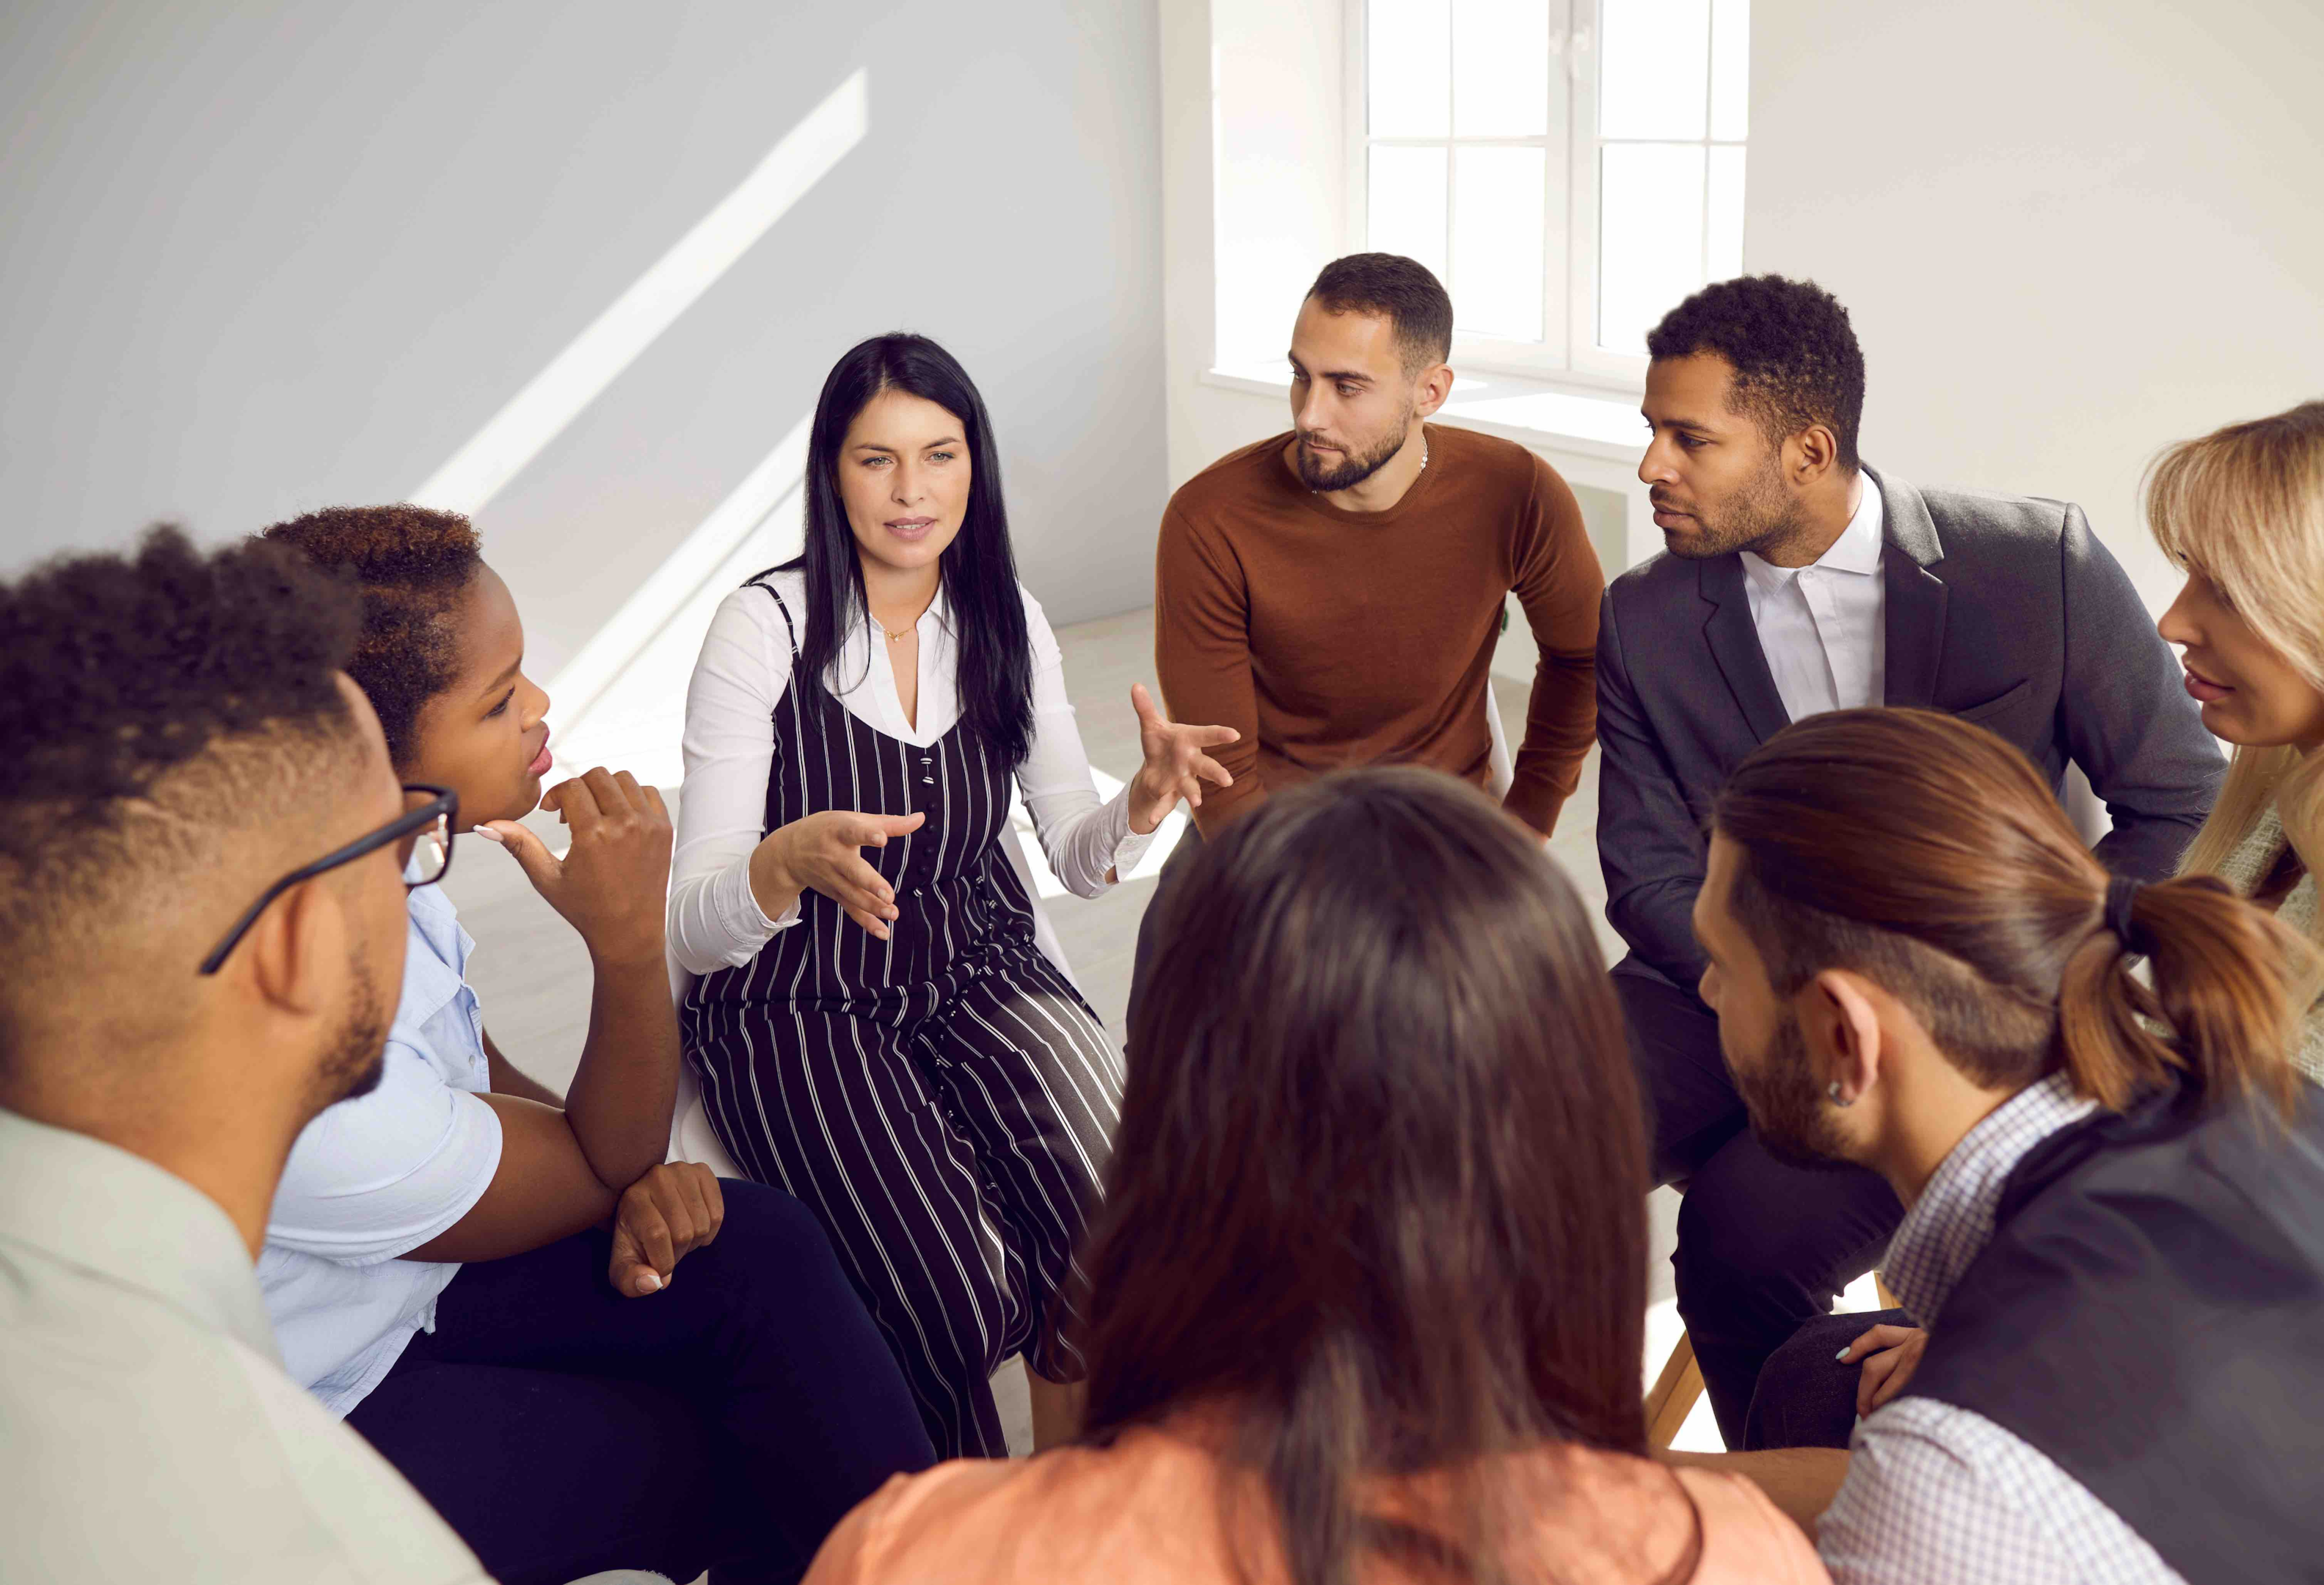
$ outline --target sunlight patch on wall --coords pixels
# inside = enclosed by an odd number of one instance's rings
[[[410,497],[414,503],[473,515],[512,480],[863,138],[868,129],[868,76],[859,69],[785,135],[746,178],[643,273]]]
[[[705,634],[719,603],[752,575],[798,556],[803,544],[803,489],[810,419],[803,418],[670,554],[549,684],[558,730],[552,743],[559,776],[600,764],[630,771],[649,785],[675,786],[682,773],[680,746],[686,691]]]

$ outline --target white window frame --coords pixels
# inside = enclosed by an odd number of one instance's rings
[[[1452,361],[1454,366],[1632,394],[1641,392],[1648,359],[1597,346],[1600,138],[1598,133],[1600,0],[1545,0],[1550,7],[1550,131],[1541,138],[1381,139],[1382,144],[1546,147],[1544,339],[1536,345],[1456,333]],[[1369,158],[1367,42],[1369,0],[1342,0],[1346,49],[1346,207],[1348,232],[1344,252],[1369,246]],[[1458,185],[1448,180],[1448,236],[1458,199]],[[1706,148],[1729,143],[1706,135]],[[1458,280],[1446,282],[1458,299]],[[1714,74],[1706,71],[1706,93]]]

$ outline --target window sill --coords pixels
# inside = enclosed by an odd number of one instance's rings
[[[1535,449],[1635,465],[1646,451],[1646,429],[1635,401],[1500,373],[1457,375],[1452,395],[1434,419],[1511,439]],[[1287,400],[1289,380],[1271,368],[1214,367],[1202,372],[1199,382],[1215,388]]]

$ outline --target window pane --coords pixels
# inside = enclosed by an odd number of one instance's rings
[[[1746,151],[1740,147],[1713,147],[1710,152],[1707,215],[1707,265],[1709,280],[1728,280],[1743,273],[1744,177]]]
[[[1536,137],[1548,132],[1549,97],[1548,0],[1454,0],[1452,11],[1452,63],[1453,114],[1458,136]]]
[[[1372,137],[1441,137],[1448,134],[1450,124],[1450,0],[1371,0],[1367,12],[1368,131]]]
[[[1644,355],[1646,333],[1672,308],[1703,283],[1705,152],[1702,145],[1617,144],[1600,150],[1599,297],[1599,345],[1609,351]]]
[[[1600,134],[1606,138],[1701,139],[1706,129],[1711,0],[1603,0],[1599,117]]]
[[[1369,152],[1368,187],[1368,243],[1372,250],[1404,254],[1425,265],[1443,281],[1446,277],[1447,201],[1447,151],[1443,148],[1373,147]]]
[[[1749,57],[1748,41],[1749,0],[1713,0],[1711,68],[1711,137],[1723,141],[1743,141],[1748,135]]]
[[[1465,148],[1455,152],[1453,276],[1450,282],[1458,328],[1471,333],[1522,341],[1542,339],[1545,285],[1545,152],[1538,148]]]

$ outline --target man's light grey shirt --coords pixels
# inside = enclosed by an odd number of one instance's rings
[[[2006,1585],[2163,1585],[2181,1580],[2149,1544],[2086,1488],[2032,1445],[1974,1412],[1912,1395],[1907,1391],[1857,1424],[1848,1477],[1818,1527],[1818,1549],[1838,1585],[1957,1580]],[[2095,1109],[2057,1074],[2016,1094],[1978,1124],[1945,1158],[1900,1225],[1883,1272],[1905,1308],[1917,1317],[1934,1314],[1993,1236],[1996,1208],[2009,1175],[2033,1147]]]
[[[487,1578],[472,1553],[384,1460],[282,1372],[245,1243],[223,1210],[198,1190],[148,1161],[102,1142],[0,1110],[0,1577],[11,1580],[136,1580],[186,1585],[463,1585]]]

